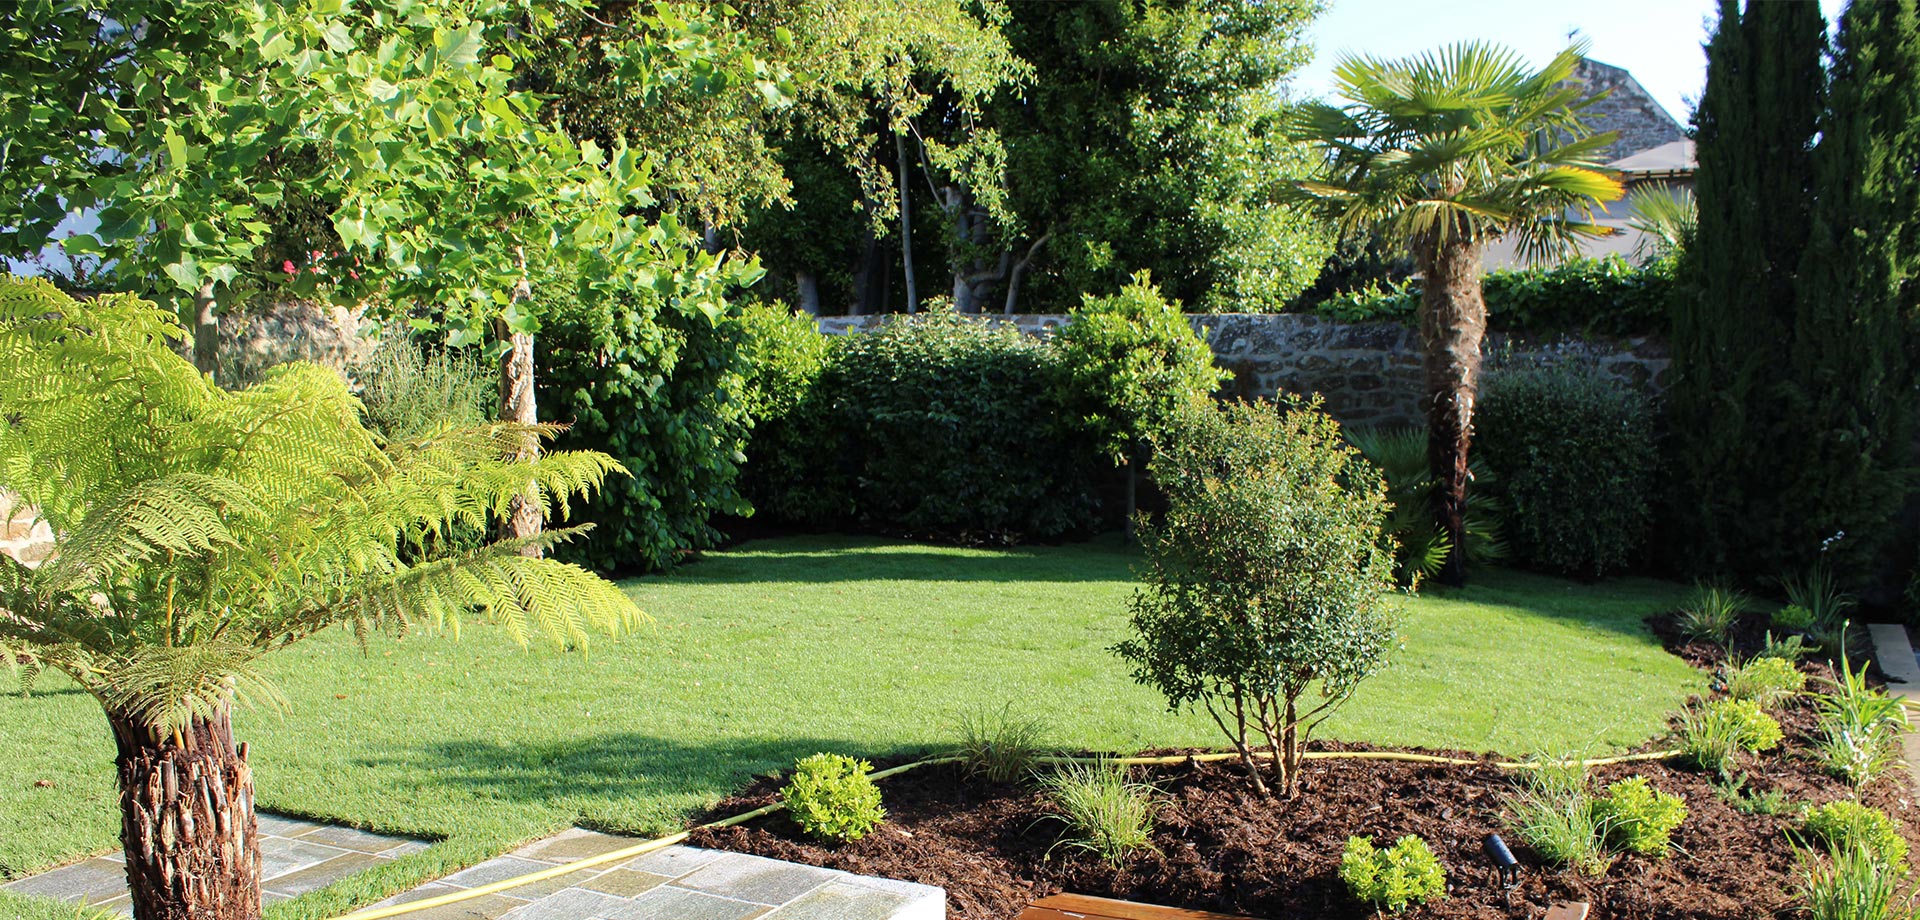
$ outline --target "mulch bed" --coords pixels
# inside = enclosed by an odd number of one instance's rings
[[[1294,802],[1255,797],[1236,762],[1139,768],[1134,778],[1154,783],[1163,795],[1152,853],[1137,856],[1119,870],[1056,843],[1061,827],[1033,788],[970,782],[953,766],[926,767],[881,782],[890,818],[877,832],[851,845],[823,845],[810,841],[783,815],[692,836],[696,845],[941,886],[954,920],[1010,920],[1036,898],[1064,891],[1279,920],[1359,920],[1375,913],[1349,896],[1337,875],[1340,853],[1348,835],[1371,835],[1382,845],[1406,833],[1424,836],[1448,869],[1449,898],[1408,911],[1407,918],[1538,918],[1554,900],[1587,901],[1596,920],[1734,920],[1794,916],[1798,858],[1791,839],[1797,818],[1742,814],[1716,795],[1707,775],[1663,763],[1633,763],[1593,769],[1594,789],[1627,776],[1644,775],[1658,788],[1684,796],[1690,814],[1673,838],[1675,853],[1663,859],[1623,855],[1599,878],[1547,867],[1518,840],[1502,815],[1516,777],[1492,766],[1455,767],[1373,761],[1308,761],[1303,792]],[[1815,804],[1850,796],[1846,785],[1823,774],[1808,749],[1816,717],[1804,700],[1778,714],[1788,739],[1781,749],[1746,761],[1749,790],[1781,790],[1794,801]],[[1865,791],[1862,800],[1895,816],[1920,852],[1912,790],[1902,768]],[[1480,843],[1487,833],[1501,833],[1524,865],[1521,884],[1509,890],[1496,885]],[[713,809],[714,818],[772,803],[780,782],[764,777]],[[1315,743],[1317,750],[1375,750],[1367,746]]]

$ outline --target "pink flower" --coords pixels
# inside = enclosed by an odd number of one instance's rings
[[[282,265],[282,272],[290,275],[298,273],[294,264],[291,260],[285,260]]]

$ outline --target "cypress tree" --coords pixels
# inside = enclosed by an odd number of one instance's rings
[[[1780,537],[1765,511],[1777,488],[1777,459],[1768,449],[1783,422],[1777,399],[1795,316],[1795,279],[1806,244],[1811,203],[1811,149],[1823,103],[1825,23],[1814,0],[1750,0],[1743,12],[1738,0],[1721,0],[1719,21],[1707,48],[1708,80],[1696,114],[1698,228],[1684,265],[1685,289],[1675,300],[1672,344],[1674,381],[1669,398],[1676,489],[1671,507],[1674,562],[1695,572],[1759,574],[1774,561],[1765,550]]]
[[[1781,403],[1787,423],[1778,446],[1787,454],[1776,511],[1782,554],[1796,554],[1801,566],[1823,545],[1841,570],[1857,572],[1887,546],[1894,518],[1905,495],[1904,473],[1914,405],[1911,347],[1915,305],[1920,296],[1920,14],[1915,0],[1854,0],[1841,18],[1825,113],[1814,158],[1815,191],[1809,244],[1800,268],[1800,290],[1791,335],[1790,363]]]

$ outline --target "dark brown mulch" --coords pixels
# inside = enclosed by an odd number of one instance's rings
[[[1055,843],[1060,827],[1031,788],[971,784],[952,766],[927,767],[882,781],[890,820],[858,843],[831,847],[806,840],[784,815],[692,837],[699,845],[941,886],[954,920],[1011,920],[1033,899],[1065,891],[1280,920],[1361,920],[1374,912],[1350,899],[1337,875],[1339,855],[1348,835],[1372,835],[1382,844],[1406,833],[1424,836],[1447,867],[1451,896],[1403,915],[1414,920],[1539,917],[1553,900],[1585,900],[1603,920],[1737,920],[1794,915],[1789,893],[1798,881],[1791,818],[1742,814],[1716,796],[1706,775],[1656,762],[1596,768],[1595,788],[1629,775],[1645,775],[1658,788],[1684,796],[1690,811],[1666,859],[1623,855],[1599,878],[1548,868],[1519,842],[1501,816],[1515,776],[1490,766],[1454,767],[1371,761],[1308,762],[1303,795],[1290,803],[1254,797],[1237,763],[1145,768],[1135,776],[1155,783],[1164,797],[1154,841],[1157,849],[1117,870]],[[1787,746],[1746,764],[1753,790],[1779,789],[1796,802],[1818,803],[1847,796],[1846,786],[1822,774],[1805,750],[1815,717],[1803,703],[1781,714]],[[1904,770],[1868,789],[1863,800],[1894,815],[1920,845]],[[1479,841],[1501,832],[1526,867],[1518,888],[1494,886]],[[772,802],[778,782],[765,777],[713,809],[714,817],[732,814]],[[1366,746],[1316,745],[1320,749],[1366,750]]]

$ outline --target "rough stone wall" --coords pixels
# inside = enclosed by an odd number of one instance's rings
[[[1344,323],[1306,314],[1195,314],[1190,319],[1204,331],[1219,365],[1233,374],[1227,390],[1241,397],[1271,397],[1281,392],[1322,394],[1327,411],[1344,423],[1361,426],[1418,424],[1421,419],[1418,402],[1422,387],[1421,350],[1417,331],[1397,322]],[[1669,361],[1664,343],[1654,338],[1588,339],[1567,336],[1537,339],[1494,333],[1486,343],[1487,373],[1498,374],[1500,367],[1574,359],[1589,362],[1623,382],[1657,397],[1665,389]],[[986,323],[1011,323],[1029,335],[1045,335],[1070,321],[1066,315],[984,316]],[[888,320],[887,316],[821,317],[821,332],[835,334],[869,330]]]
[[[1656,102],[1630,73],[1622,68],[1583,58],[1576,68],[1573,80],[1582,84],[1592,91],[1604,91],[1608,94],[1585,111],[1585,122],[1595,132],[1617,131],[1619,136],[1598,158],[1603,162],[1618,159],[1640,151],[1686,139],[1685,131],[1672,115]]]

